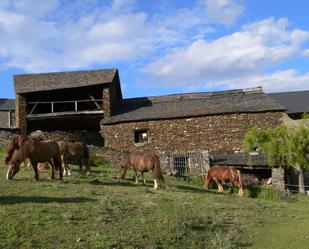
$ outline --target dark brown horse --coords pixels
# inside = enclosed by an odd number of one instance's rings
[[[216,165],[213,165],[209,170],[207,174],[204,179],[204,185],[207,190],[211,179],[213,179],[216,183],[218,187],[218,192],[223,192],[223,188],[220,182],[221,181],[223,180],[225,182],[230,182],[239,189],[238,194],[238,196],[242,197],[243,195],[243,186],[242,182],[241,173],[240,171],[232,167]]]
[[[7,179],[12,179],[15,174],[20,170],[20,164],[29,158],[34,170],[35,174],[35,180],[39,180],[38,167],[37,169],[38,163],[42,163],[47,162],[51,165],[51,179],[55,179],[55,172],[57,168],[59,171],[59,179],[63,179],[63,171],[61,167],[61,159],[59,147],[57,142],[49,140],[41,141],[34,139],[25,139],[11,161],[9,163],[9,168],[7,174]]]
[[[137,185],[138,181],[138,177],[137,172],[141,172],[141,175],[143,179],[143,184],[147,184],[144,178],[144,172],[152,171],[154,182],[154,189],[158,189],[158,185],[161,186],[163,185],[164,181],[160,166],[160,160],[158,156],[152,153],[142,152],[133,152],[128,155],[127,159],[122,162],[120,166],[120,170],[117,178],[120,179],[124,179],[126,174],[127,169],[131,166],[133,166],[133,169],[135,173],[135,182]]]
[[[87,145],[81,142],[77,142],[71,143],[63,141],[59,141],[58,143],[60,150],[62,165],[62,166],[64,170],[64,175],[71,175],[71,170],[68,165],[70,163],[79,165],[80,171],[82,171],[82,167],[84,166],[88,174],[90,173],[90,169],[89,150],[87,146]]]

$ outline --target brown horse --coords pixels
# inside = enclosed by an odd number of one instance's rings
[[[216,183],[218,187],[218,192],[223,192],[223,188],[220,182],[222,180],[226,182],[230,181],[233,185],[238,187],[238,196],[242,197],[243,195],[243,186],[242,182],[241,173],[240,171],[232,167],[216,165],[213,165],[209,170],[207,174],[204,179],[204,185],[207,190],[211,179],[213,179]]]
[[[82,170],[83,165],[86,169],[88,175],[90,173],[90,169],[89,150],[87,146],[87,145],[81,142],[70,143],[63,141],[59,141],[58,143],[60,150],[62,165],[62,166],[64,170],[64,175],[71,175],[71,170],[68,165],[68,163],[80,165],[79,166],[81,172]]]
[[[120,179],[124,179],[126,174],[127,169],[131,166],[133,166],[133,169],[135,173],[135,183],[138,184],[138,178],[137,171],[141,172],[141,174],[143,181],[144,186],[146,182],[144,178],[144,172],[151,171],[152,171],[154,182],[154,189],[158,189],[158,183],[161,187],[163,185],[164,181],[160,166],[160,161],[158,156],[154,154],[145,152],[133,152],[128,155],[127,159],[122,162],[120,166],[120,170],[118,175],[117,178]]]
[[[49,140],[41,141],[34,139],[28,139],[24,140],[19,149],[16,153],[13,158],[9,163],[10,165],[7,174],[7,180],[12,179],[15,174],[20,170],[20,164],[26,160],[28,157],[34,169],[35,175],[35,180],[39,180],[38,167],[37,169],[38,163],[42,163],[47,162],[51,165],[51,179],[55,179],[55,173],[56,169],[59,169],[59,179],[63,179],[63,172],[61,168],[61,159],[59,147],[57,142]]]

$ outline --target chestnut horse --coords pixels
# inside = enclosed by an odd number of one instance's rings
[[[154,154],[145,152],[133,152],[128,155],[127,159],[122,162],[120,166],[120,170],[118,175],[117,178],[120,179],[124,179],[126,174],[127,169],[131,166],[133,166],[133,169],[135,173],[135,183],[138,184],[138,177],[137,172],[141,172],[141,174],[143,181],[144,186],[146,182],[144,178],[144,172],[152,171],[154,182],[154,189],[158,189],[158,185],[161,186],[163,185],[164,181],[160,166],[160,161],[158,156]]]
[[[81,142],[77,142],[71,143],[63,141],[59,141],[58,143],[60,150],[62,165],[62,166],[64,170],[64,175],[71,175],[71,169],[69,168],[68,163],[75,164],[79,165],[79,168],[81,172],[82,170],[83,165],[89,175],[90,171],[89,150],[87,146],[87,145]]]
[[[7,180],[12,179],[14,175],[18,172],[20,168],[20,164],[29,158],[34,170],[35,174],[35,180],[39,180],[38,167],[37,169],[38,163],[42,163],[47,162],[51,165],[51,179],[55,179],[55,172],[57,168],[59,171],[59,179],[63,179],[63,172],[61,166],[61,159],[59,147],[57,142],[49,140],[41,141],[37,139],[31,139],[31,138],[23,141],[20,145],[20,149],[16,153],[13,158],[9,163],[10,165],[7,174]]]
[[[211,179],[213,179],[216,183],[218,187],[218,192],[223,192],[223,188],[220,182],[222,180],[226,182],[231,182],[234,186],[238,187],[238,196],[242,197],[243,195],[243,187],[241,173],[240,171],[232,167],[216,165],[213,165],[209,170],[207,174],[204,179],[204,185],[207,190]]]

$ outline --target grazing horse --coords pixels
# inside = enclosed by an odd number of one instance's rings
[[[37,139],[31,139],[31,138],[23,141],[20,148],[9,163],[9,168],[7,172],[7,180],[12,179],[14,175],[18,172],[20,168],[20,164],[28,157],[34,169],[35,175],[35,180],[39,180],[38,167],[37,169],[38,163],[42,163],[47,162],[51,165],[51,179],[55,179],[55,173],[56,169],[59,169],[59,179],[63,179],[63,172],[61,168],[61,159],[59,147],[57,142],[50,140],[40,141]]]
[[[133,169],[135,173],[135,183],[138,184],[138,178],[137,171],[141,172],[141,175],[143,179],[143,183],[145,186],[146,182],[144,178],[144,172],[151,171],[152,171],[154,182],[154,189],[158,189],[158,183],[161,187],[163,185],[164,181],[160,166],[160,161],[158,156],[154,154],[150,153],[142,152],[133,152],[128,155],[127,159],[122,162],[120,166],[120,170],[118,175],[117,178],[120,179],[124,179],[126,174],[127,169],[131,166],[133,166]]]
[[[240,171],[232,167],[216,165],[213,165],[209,170],[207,174],[204,179],[204,185],[207,190],[211,179],[213,179],[216,183],[218,187],[218,192],[223,192],[223,188],[220,182],[222,180],[226,182],[230,181],[233,185],[238,187],[238,196],[242,197],[243,195],[243,186],[242,182],[241,173]]]
[[[86,169],[88,175],[90,173],[90,169],[89,150],[87,146],[87,145],[81,142],[77,142],[71,143],[63,141],[59,141],[58,143],[60,150],[62,165],[62,166],[64,170],[64,175],[71,175],[71,170],[68,165],[68,163],[76,164],[79,165],[80,171],[82,171],[82,169],[83,165]]]

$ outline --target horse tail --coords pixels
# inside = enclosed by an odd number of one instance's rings
[[[57,170],[59,169],[61,172],[62,170],[62,162],[60,148],[60,144],[59,146],[58,142],[53,141],[51,144],[54,148],[54,150],[53,163],[55,167],[56,171]]]
[[[154,169],[153,169],[155,177],[160,181],[163,183],[164,183],[164,180],[160,165],[160,160],[158,156],[156,155],[154,155]]]
[[[53,160],[56,170],[62,170],[62,162],[60,153],[56,153],[56,154],[53,158]]]

